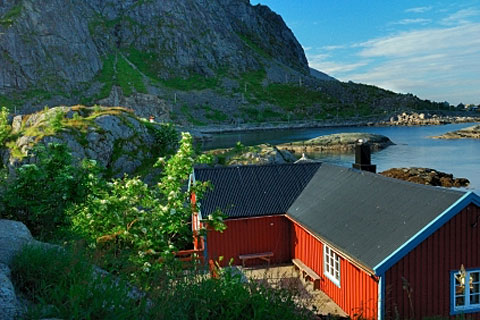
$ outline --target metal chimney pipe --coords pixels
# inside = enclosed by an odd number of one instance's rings
[[[374,173],[376,173],[376,165],[372,165],[371,162],[371,151],[370,146],[366,140],[360,139],[356,142],[355,147],[355,163],[353,164],[353,168],[364,171],[368,171]]]

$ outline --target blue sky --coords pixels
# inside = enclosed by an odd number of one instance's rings
[[[250,0],[253,5],[260,3],[268,6],[282,16],[304,48],[311,67],[315,68],[343,81],[352,81],[375,85],[398,92],[415,94],[421,98],[439,101],[447,101],[452,104],[465,103],[480,104],[480,0],[449,1],[337,0]]]

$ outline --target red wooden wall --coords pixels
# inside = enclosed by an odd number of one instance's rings
[[[354,265],[345,259],[341,258],[340,268],[341,272],[340,281],[340,288],[323,275],[323,243],[298,224],[292,221],[292,241],[291,241],[293,257],[299,259],[322,277],[321,284],[321,289],[341,307],[346,312],[353,318],[363,317],[368,319],[377,318],[378,312],[378,281],[365,272]]]
[[[208,258],[217,261],[220,256],[223,256],[222,266],[228,265],[230,258],[234,258],[234,264],[242,264],[238,257],[240,254],[249,254],[267,252],[273,252],[274,256],[271,259],[271,263],[283,263],[291,261],[290,244],[290,222],[285,216],[269,216],[255,218],[228,220],[225,221],[227,228],[223,233],[212,231],[207,234],[207,245]],[[247,260],[246,265],[251,265],[267,263],[261,260]]]
[[[450,313],[450,271],[459,270],[462,263],[465,268],[480,268],[480,222],[478,218],[480,214],[480,209],[472,203],[424,241],[386,272],[386,309],[386,318],[394,318],[397,312],[401,318],[412,318],[421,319],[422,317],[439,315],[448,317]],[[408,282],[411,289],[411,299],[408,298],[407,292],[403,288],[402,276]],[[480,313],[465,315],[469,318],[480,319]],[[412,303],[412,307],[410,307],[410,299]]]

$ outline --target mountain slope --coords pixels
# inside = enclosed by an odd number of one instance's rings
[[[142,116],[154,115],[160,118],[191,124],[223,123],[313,118],[320,119],[331,117],[334,113],[348,116],[374,113],[376,106],[393,109],[401,107],[405,98],[380,89],[341,83],[322,73],[311,73],[303,49],[281,17],[263,5],[251,6],[248,0],[54,0],[2,0],[0,4],[0,104],[18,108],[25,112],[41,109],[44,105],[75,104],[80,102],[86,104],[120,105],[132,108]],[[420,100],[407,98],[415,106]]]

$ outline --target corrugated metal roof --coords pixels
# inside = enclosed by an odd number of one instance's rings
[[[251,217],[278,214],[285,214],[288,209],[305,187],[322,163],[300,163],[298,164],[254,165],[245,166],[210,168],[195,168],[194,172],[196,180],[203,181],[210,181],[213,186],[213,190],[206,193],[201,201],[201,213],[205,216],[220,208],[229,218]]]
[[[332,245],[368,267],[372,269],[463,196],[464,192],[410,183],[367,172],[323,164],[317,171],[313,178],[287,211],[289,216]]]

